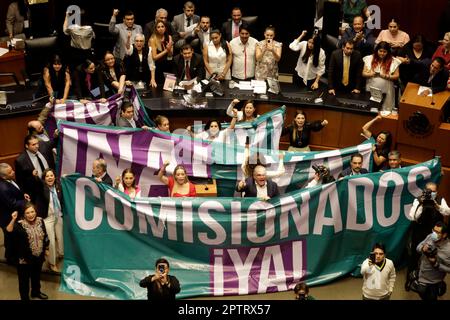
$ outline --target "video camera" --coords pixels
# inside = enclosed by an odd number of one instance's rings
[[[427,250],[426,250],[423,252],[426,257],[435,257],[437,254],[437,248],[434,244],[430,243],[427,243]]]
[[[325,177],[325,176],[329,175],[329,171],[328,168],[322,165],[316,166],[317,165],[312,165],[312,167],[319,176],[321,178]]]
[[[435,207],[435,203],[432,197],[432,191],[429,189],[425,188],[422,193],[421,198],[420,196],[421,203],[424,209],[427,208],[433,208]]]

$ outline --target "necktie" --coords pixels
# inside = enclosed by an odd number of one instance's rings
[[[343,67],[343,71],[342,84],[345,86],[347,86],[349,82],[349,62],[350,58],[346,56],[344,56]]]
[[[87,87],[90,92],[91,88],[91,74],[89,73],[86,74],[86,79],[85,79]]]
[[[191,24],[191,17],[187,17],[187,26],[189,27]]]
[[[235,38],[239,36],[239,24],[234,23],[234,31],[233,38]]]
[[[58,196],[55,187],[51,187],[50,190],[52,194],[53,206],[54,212],[56,213],[61,211],[61,208]]]
[[[36,157],[38,161],[40,169],[41,169],[41,175],[45,169],[45,167],[43,163],[38,154],[36,154]]]
[[[191,80],[190,69],[189,65],[189,61],[186,61],[185,68],[185,77],[187,80]]]

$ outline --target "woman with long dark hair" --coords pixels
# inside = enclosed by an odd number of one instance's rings
[[[375,46],[374,54],[363,57],[364,64],[363,75],[367,80],[366,83],[366,90],[369,91],[371,86],[381,90],[382,92],[386,94],[383,105],[383,110],[391,111],[395,106],[395,98],[394,83],[399,77],[399,67],[401,63],[400,60],[392,56],[391,48],[388,42],[383,41]]]
[[[116,59],[111,51],[106,51],[104,57],[103,64],[101,69],[104,83],[108,87],[110,96],[117,93],[123,94],[125,90],[125,85],[126,77],[125,70],[122,63],[120,59]]]
[[[7,232],[12,233],[14,238],[15,253],[19,285],[19,289],[21,300],[30,300],[30,280],[31,282],[31,298],[48,299],[48,296],[40,291],[40,275],[44,258],[48,253],[48,245],[49,243],[45,225],[42,218],[38,216],[34,204],[28,202],[19,216],[17,210],[12,213],[10,222],[6,228]]]
[[[320,46],[320,38],[318,35],[314,35],[306,41],[301,41],[306,35],[308,31],[304,30],[299,37],[292,42],[289,46],[290,49],[294,51],[300,51],[294,75],[294,83],[301,87],[306,87],[315,90],[319,88],[319,82],[320,78],[325,72],[325,62],[326,58],[325,51]]]
[[[433,52],[431,47],[423,35],[418,34],[412,38],[410,42],[403,47],[400,51],[397,57],[402,63],[399,68],[400,73],[400,77],[403,87],[406,87],[406,84],[412,80],[416,74],[419,74],[424,68],[428,68],[431,63],[431,59]]]
[[[43,79],[46,90],[49,97],[50,102],[53,102],[53,98],[57,104],[64,103],[68,96],[71,84],[69,68],[63,63],[61,57],[55,53],[52,57],[47,65],[43,70]]]
[[[122,173],[122,175],[117,177],[115,186],[119,191],[123,192],[133,199],[137,197],[141,197],[141,189],[136,183],[135,175],[131,168],[126,168]]]
[[[307,120],[305,112],[301,110],[297,110],[296,115],[291,125],[283,129],[282,135],[289,134],[290,145],[288,151],[306,152],[310,152],[309,144],[311,133],[311,131],[319,131],[328,124],[328,120],[319,120],[311,122],[307,122]]]
[[[90,101],[88,100],[99,98],[101,102],[106,102],[106,95],[103,78],[99,69],[91,59],[86,59],[82,64],[76,67],[73,80],[74,84],[74,92],[75,96],[79,99],[81,103],[86,103]]]
[[[392,142],[392,134],[388,131],[384,130],[375,135],[376,143],[372,146],[373,156],[373,163],[372,172],[378,171],[386,165],[388,159],[388,155],[390,151]],[[371,126],[377,121],[382,119],[381,115],[377,115],[375,118],[367,122],[362,128],[362,135],[368,139],[373,136],[372,132],[370,130]]]
[[[216,74],[215,80],[231,80],[231,73],[230,68],[232,61],[232,54],[230,44],[222,38],[221,32],[217,29],[213,29],[210,33],[210,42],[203,47],[203,56],[206,73],[206,77],[209,78],[212,74]]]

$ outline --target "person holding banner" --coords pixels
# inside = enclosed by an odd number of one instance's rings
[[[134,110],[134,106],[131,102],[127,101],[128,102],[123,102],[120,109],[121,110],[120,115],[121,116],[117,118],[116,122],[116,126],[123,127],[134,128],[138,128],[136,122],[134,118],[135,113]],[[149,127],[144,125],[143,125],[141,128],[148,131]]]
[[[274,182],[268,179],[266,175],[266,169],[263,165],[259,165],[255,167],[253,173],[253,177],[248,178],[239,182],[236,188],[236,192],[245,192],[244,197],[257,197],[265,201],[279,195],[278,185]]]
[[[241,111],[238,111],[234,108],[240,101],[241,100],[234,98],[228,107],[226,112],[228,116],[233,117],[234,117],[235,112],[233,111],[236,110],[237,117],[237,121],[252,121],[256,119],[259,115],[256,114],[256,108],[255,108],[253,100],[248,100],[244,102],[244,105]]]
[[[121,61],[117,61],[113,54],[109,51],[107,51],[104,56],[103,64],[101,69],[104,83],[108,87],[109,91],[109,97],[117,93],[122,95],[125,90],[125,85],[126,77],[125,70]]]
[[[377,172],[386,165],[392,142],[392,134],[388,131],[382,131],[375,136],[376,142],[372,147],[373,157],[373,167],[372,171]],[[371,126],[377,121],[382,119],[381,115],[377,115],[375,118],[367,122],[362,128],[362,135],[368,139],[373,136],[372,132],[370,130]]]
[[[75,68],[73,79],[73,83],[74,93],[77,98],[81,103],[85,104],[89,102],[89,100],[94,99],[100,98],[100,102],[106,102],[106,96],[105,87],[101,73],[92,60],[86,59],[83,63]]]
[[[170,270],[169,263],[165,258],[161,258],[156,261],[155,266],[155,274],[146,277],[139,282],[140,287],[147,288],[147,294],[148,300],[155,301],[174,301],[176,298],[176,294],[181,291],[180,284],[177,278],[168,274]]]
[[[363,160],[363,156],[359,153],[355,153],[351,155],[350,162],[350,167],[344,170],[339,174],[338,178],[340,179],[346,176],[350,176],[369,173],[368,172],[368,170],[362,167]]]
[[[173,176],[168,177],[164,175],[166,168],[170,163],[169,161],[165,161],[163,167],[158,171],[158,176],[161,182],[168,186],[169,192],[169,197],[196,197],[196,192],[195,185],[189,181],[187,173],[185,168],[181,165],[176,166],[173,172]]]
[[[225,143],[228,135],[230,131],[234,130],[237,119],[238,118],[236,109],[233,109],[233,113],[234,115],[232,120],[230,123],[229,127],[223,130],[219,121],[214,119],[209,120],[205,125],[204,131],[194,134],[190,125],[187,129],[193,137],[212,142],[220,142]]]
[[[157,115],[154,121],[157,126],[156,129],[157,129],[161,131],[170,133],[170,126],[169,119],[166,117],[161,115]]]
[[[396,276],[396,271],[393,262],[385,257],[385,245],[377,242],[373,247],[371,252],[369,258],[365,259],[361,267],[361,273],[364,279],[362,288],[363,300],[390,300],[394,287]]]
[[[140,187],[136,184],[135,178],[135,174],[132,172],[131,168],[126,168],[122,173],[121,178],[119,175],[116,179],[116,183],[115,187],[120,191],[125,193],[126,194],[132,199],[139,197],[141,197],[141,191]]]
[[[290,145],[287,151],[306,152],[310,152],[309,144],[311,133],[311,131],[319,131],[325,127],[329,122],[325,119],[321,121],[319,120],[311,122],[306,122],[306,113],[301,110],[297,110],[296,115],[293,121],[291,126],[283,129],[282,135],[289,134]]]

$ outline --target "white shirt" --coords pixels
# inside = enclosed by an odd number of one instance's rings
[[[148,57],[147,57],[149,69],[151,70],[155,70],[155,65],[154,61],[152,57],[152,49],[150,45],[149,50]],[[131,48],[126,50],[126,55],[131,56],[133,52],[133,46],[131,46],[129,47]],[[138,56],[141,62],[142,62],[142,54],[138,54]]]
[[[317,75],[322,76],[325,72],[325,64],[326,56],[324,50],[320,48],[319,56],[319,60],[316,68],[313,64],[313,57],[311,54],[306,64],[302,59],[305,52],[307,48],[307,41],[303,41],[299,42],[296,38],[291,44],[290,42],[289,48],[294,51],[300,51],[297,63],[295,70],[300,78],[308,80],[312,80],[316,79]]]
[[[49,168],[49,166],[45,158],[39,151],[35,154],[31,152],[28,150],[26,150],[31,161],[34,167],[38,172],[38,176],[41,177],[42,177],[42,170],[37,159],[37,155],[39,157],[43,164],[45,169]]]
[[[233,57],[232,70],[232,76],[239,79],[253,78],[255,74],[256,56],[255,54],[256,50],[256,45],[258,41],[254,38],[250,37],[245,45],[241,42],[241,38],[237,37],[230,41],[230,45],[232,50]]]
[[[260,198],[266,198],[268,197],[267,190],[267,182],[262,186],[261,186],[255,181],[256,188],[257,192],[257,197]]]
[[[413,202],[413,204],[409,212],[409,216],[412,221],[417,221],[421,215],[423,210],[423,206],[418,204],[420,204],[418,199],[416,198]],[[443,216],[450,216],[450,209],[446,202],[444,198],[442,198],[439,211]]]

